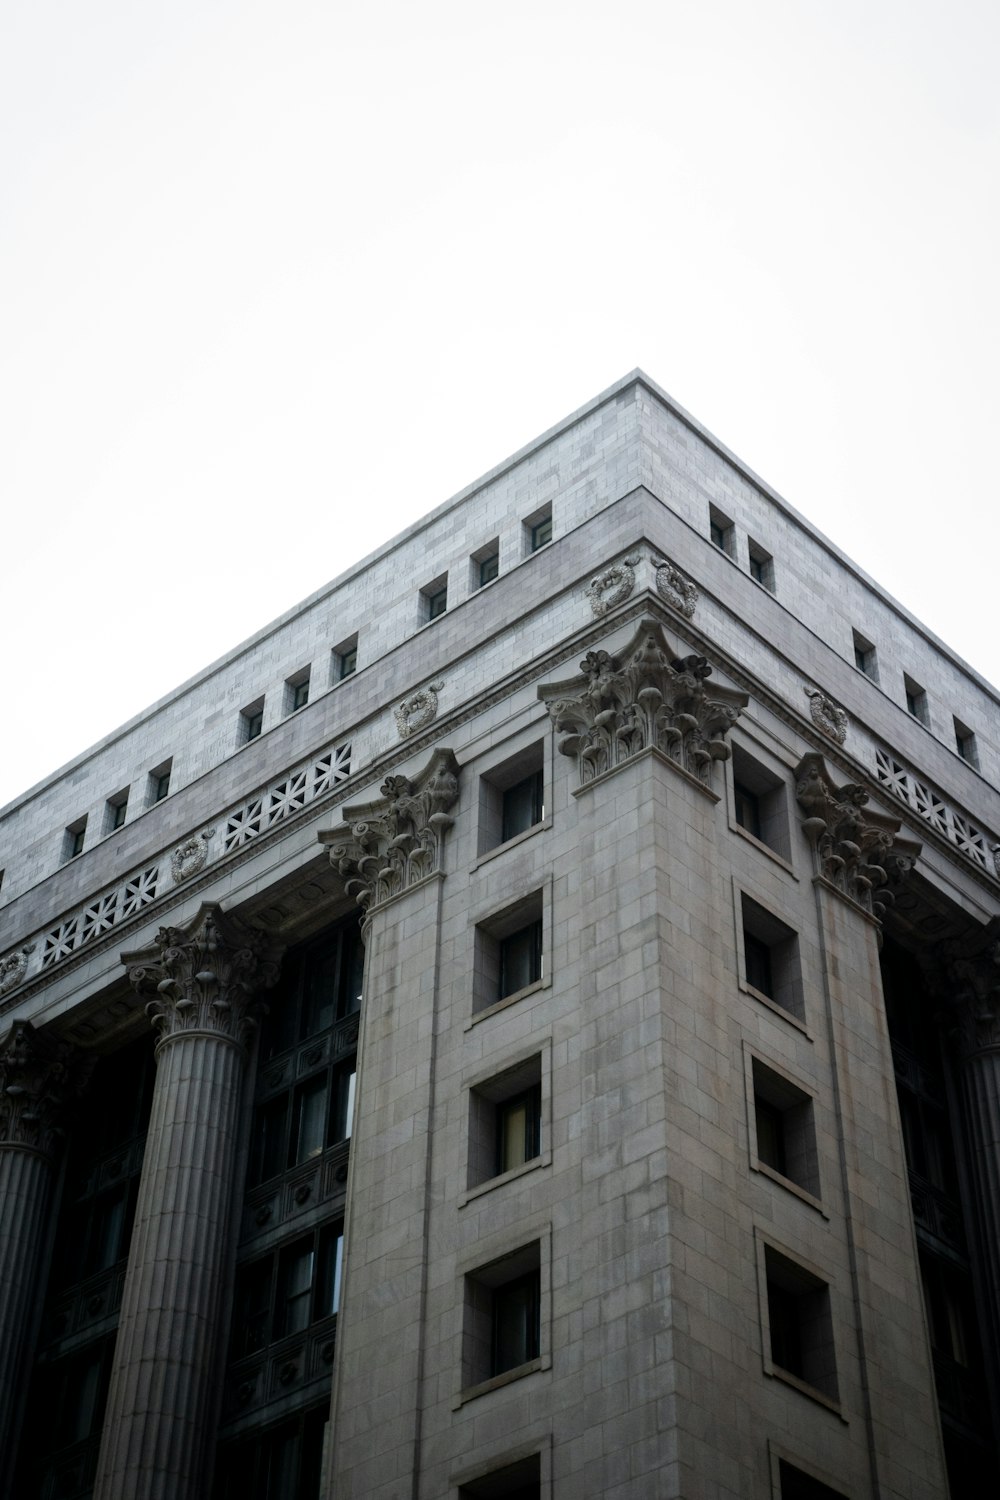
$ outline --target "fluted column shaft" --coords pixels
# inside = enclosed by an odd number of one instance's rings
[[[987,1285],[993,1337],[984,1337],[983,1344],[995,1350],[1000,1348],[1000,1048],[990,1047],[965,1053],[961,1069],[961,1081],[966,1127],[967,1156],[979,1232],[980,1264]]]
[[[95,1500],[205,1500],[218,1362],[222,1292],[228,1270],[230,1221],[247,1037],[254,1024],[254,991],[274,981],[278,957],[261,935],[206,906],[186,929],[160,929],[154,949],[123,956],[135,988],[148,996],[147,1013],[160,1032],[152,1110],[135,1217],[94,1492]]]

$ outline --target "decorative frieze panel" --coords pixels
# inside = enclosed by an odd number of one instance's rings
[[[344,809],[345,827],[322,832],[318,838],[328,847],[331,864],[345,882],[347,892],[367,912],[441,869],[444,836],[453,823],[451,812],[458,798],[458,764],[451,749],[437,749],[426,767],[414,780],[402,775],[389,776],[381,787],[382,800]]]
[[[848,726],[848,717],[844,709],[821,690],[807,687],[803,690],[810,701],[810,714],[812,721],[821,731],[840,745],[845,743]]]
[[[170,854],[129,876],[125,881],[97,895],[39,935],[37,941],[21,946],[0,958],[0,999],[39,971],[49,969],[130,918],[137,915],[177,885],[193,878],[207,866],[215,830],[210,828],[176,846]],[[221,854],[228,854],[307,807],[350,775],[351,749],[350,743],[332,748],[289,773],[224,816]]]
[[[737,690],[706,684],[712,670],[704,656],[676,656],[658,623],[646,619],[625,650],[613,655],[605,650],[589,651],[580,664],[582,677],[538,688],[560,739],[558,749],[564,754],[577,758],[582,786],[649,749],[656,749],[708,787],[714,762],[728,758],[729,750],[725,737],[749,700],[747,695]]]
[[[804,757],[797,769],[797,799],[804,815],[803,828],[813,848],[817,875],[879,920],[894,897],[888,886],[909,871],[920,851],[920,845],[898,838],[900,823],[880,810],[868,806],[870,796],[860,784],[834,784],[821,755],[812,752]]]
[[[635,584],[635,569],[640,560],[638,554],[633,554],[612,565],[593,578],[586,591],[594,616],[601,618],[631,595]]]
[[[900,800],[915,811],[968,858],[991,874],[1000,874],[1000,861],[989,859],[990,853],[995,851],[986,834],[948,804],[931,785],[907,769],[887,750],[876,748],[876,773],[878,780]]]
[[[654,558],[655,582],[658,593],[677,611],[689,620],[693,617],[698,601],[698,587],[680,571],[673,562],[665,558]]]

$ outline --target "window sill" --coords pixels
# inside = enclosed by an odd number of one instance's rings
[[[515,836],[479,855],[475,862],[470,866],[470,873],[475,872],[479,867],[511,849],[516,847],[541,831],[551,828],[553,822],[550,817],[541,820]]]
[[[806,1024],[800,1018],[776,1001],[741,978],[739,982],[739,988],[765,1006],[772,1012],[792,1025],[811,1041],[812,1039]]]
[[[489,1179],[469,1189],[459,1197],[457,1204],[459,1210],[484,1194],[500,1188],[523,1177],[531,1172],[551,1165],[551,1151],[546,1151],[519,1166]]]
[[[846,1426],[847,1420],[843,1413],[840,1401],[830,1397],[820,1390],[806,1381],[779,1366],[773,1364],[769,1361],[765,1361],[764,1370],[765,1374],[784,1383],[834,1413]]]
[[[741,825],[730,819],[729,827],[732,831],[776,863],[781,868],[797,880],[798,876],[790,862],[776,850]]]
[[[534,1359],[496,1376],[460,1391],[454,1402],[453,1409],[458,1409],[467,1402],[488,1394],[524,1377],[550,1367],[550,1359],[544,1356],[539,1356]]]
[[[549,986],[551,982],[547,976],[502,999],[474,1012],[463,1028],[468,1030],[477,1023],[507,1008],[520,1002],[529,996]]]
[[[755,1156],[751,1154],[751,1168],[770,1179],[784,1189],[789,1192],[814,1209],[825,1219],[829,1220],[829,1215],[824,1208],[820,1199],[790,1179]]]

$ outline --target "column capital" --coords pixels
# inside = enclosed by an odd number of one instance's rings
[[[152,946],[120,955],[132,984],[140,995],[147,996],[146,1013],[159,1038],[158,1044],[192,1032],[215,1034],[243,1046],[256,1025],[257,992],[275,984],[283,949],[267,934],[223,912],[220,906],[206,903],[186,927],[160,927]]]
[[[803,828],[813,847],[817,875],[878,920],[895,898],[889,887],[903,879],[914,866],[922,847],[918,842],[899,836],[900,822],[879,808],[869,806],[869,794],[862,785],[854,783],[835,784],[822,755],[812,752],[803,757],[796,769],[796,796],[803,815]]]
[[[724,738],[749,701],[746,693],[724,686],[706,685],[712,669],[705,657],[696,655],[678,656],[670,646],[661,626],[654,619],[644,619],[629,644],[614,655],[603,649],[589,651],[580,662],[580,677],[539,687],[538,695],[545,703],[556,732],[563,736],[557,745],[560,752],[578,760],[581,787],[646,750],[656,750],[708,787],[714,761],[727,759],[731,751]]]
[[[382,798],[367,804],[346,807],[343,811],[345,826],[319,833],[320,842],[327,846],[332,867],[345,879],[346,888],[366,913],[421,880],[441,870],[444,834],[454,825],[451,811],[458,799],[459,766],[451,748],[436,749],[424,769],[413,779],[400,775],[389,776],[381,786]]]
[[[16,1020],[0,1044],[0,1144],[35,1150],[48,1157],[53,1155],[66,1107],[71,1103],[83,1081],[81,1070],[74,1066],[80,1054],[71,1044],[38,1030],[27,1020]]]
[[[940,986],[949,999],[949,1018],[953,1023],[953,1033],[963,1062],[987,1053],[1000,1053],[1000,917],[994,917],[972,936],[945,942],[941,947],[940,954],[943,982]]]

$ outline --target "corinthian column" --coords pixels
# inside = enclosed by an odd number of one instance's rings
[[[10,1453],[13,1420],[19,1400],[29,1320],[36,1306],[35,1284],[49,1208],[53,1161],[59,1136],[59,1120],[69,1092],[73,1048],[38,1031],[27,1021],[18,1021],[0,1044],[0,1483],[3,1477],[4,1460]]]
[[[122,955],[135,989],[149,997],[146,1012],[159,1035],[155,1086],[94,1493],[97,1500],[204,1500],[206,1453],[213,1415],[220,1303],[227,1263],[227,1246],[246,1044],[255,1024],[255,993],[276,981],[280,953],[264,935],[223,914],[219,907],[205,906],[187,928],[161,928],[151,949]]]

